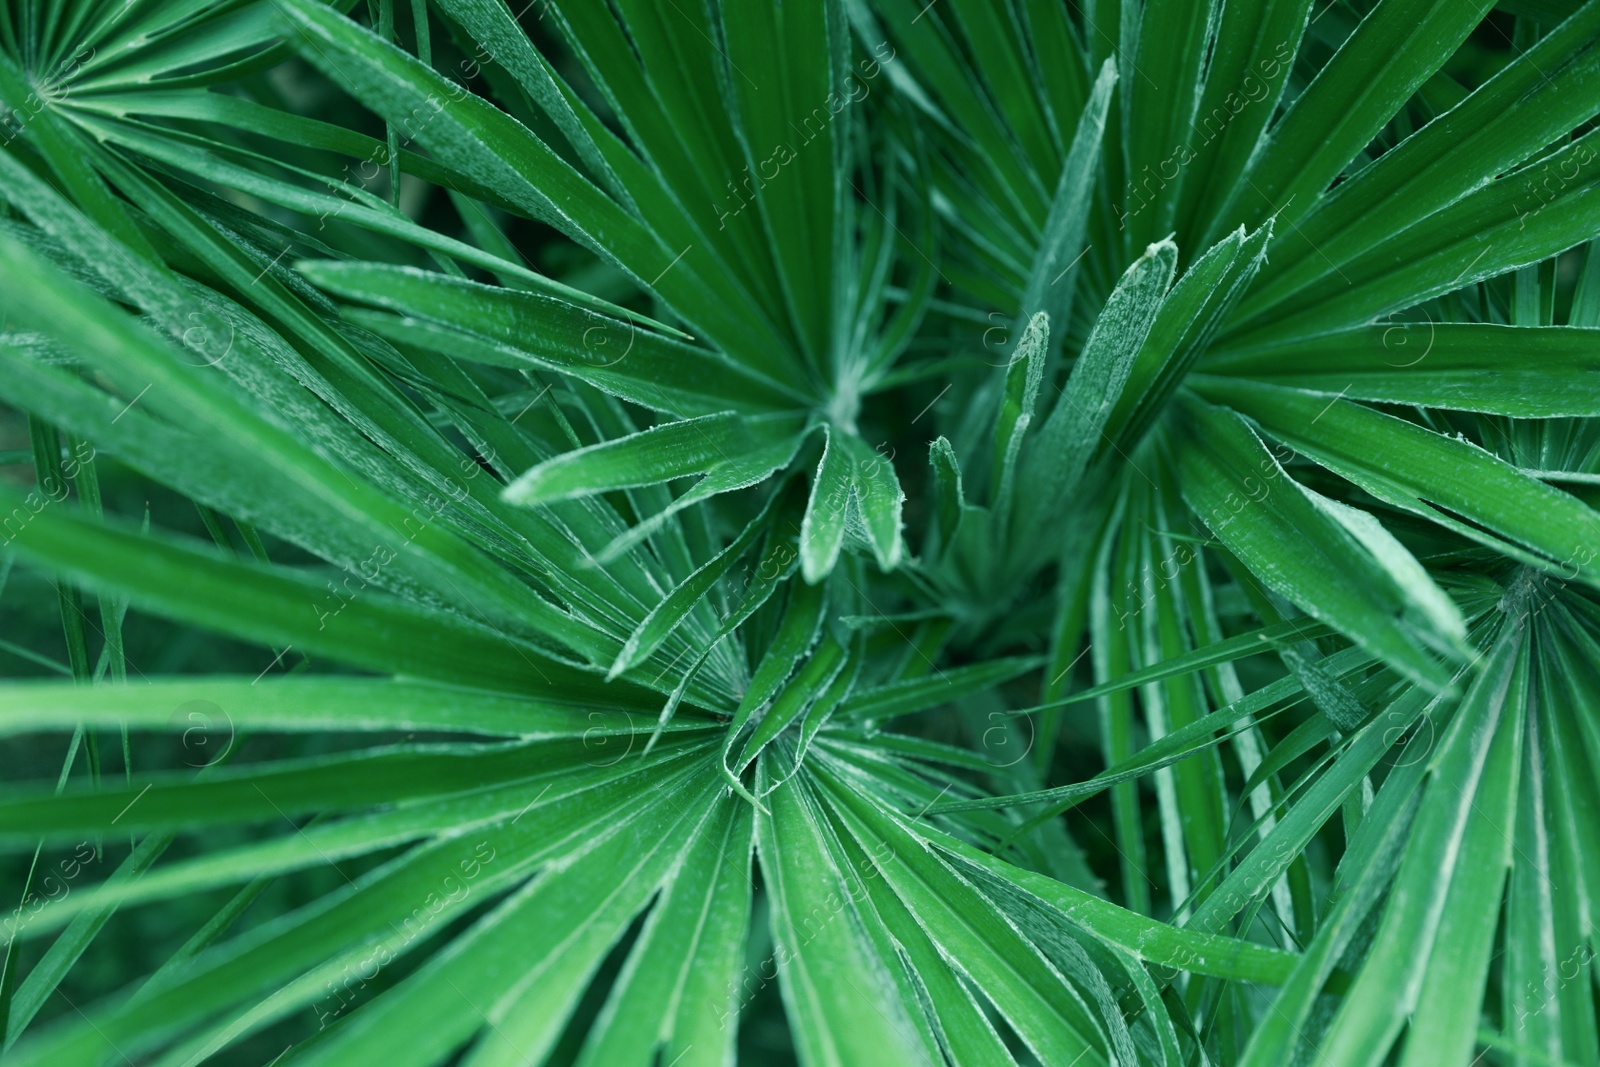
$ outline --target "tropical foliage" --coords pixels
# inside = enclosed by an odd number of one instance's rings
[[[0,712],[5,930],[0,1025],[7,1065],[698,1064],[1596,1064],[1600,879],[1600,0],[531,0],[222,0],[21,0],[0,12]]]

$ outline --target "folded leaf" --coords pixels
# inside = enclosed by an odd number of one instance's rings
[[[1424,576],[1415,588],[1421,569],[1393,542],[1379,555],[1318,504],[1317,497],[1294,481],[1237,414],[1195,401],[1185,407],[1192,429],[1180,452],[1184,497],[1209,528],[1265,585],[1377,655],[1415,681],[1437,689],[1448,684],[1450,674],[1433,656],[1438,653],[1462,655],[1459,614],[1439,607],[1443,597]],[[1398,567],[1385,559],[1398,550],[1405,563]]]

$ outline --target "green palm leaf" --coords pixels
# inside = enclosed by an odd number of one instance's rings
[[[0,10],[0,931],[0,1052],[8,1064],[821,1065],[1586,1064],[1600,1062],[1595,916],[1600,910],[1600,494],[1600,220],[1595,175],[1600,0],[1147,0],[829,0],[650,2],[25,0]]]

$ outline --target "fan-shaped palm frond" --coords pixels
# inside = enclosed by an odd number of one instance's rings
[[[588,2],[238,0],[65,0],[0,12],[0,427],[20,431],[0,460],[27,473],[0,488],[0,591],[20,606],[1,638],[0,726],[19,758],[0,810],[12,894],[0,993],[7,1063],[524,1064],[1164,1064],[1597,1063],[1595,769],[1600,766],[1599,243],[1600,0],[1300,0]]]

